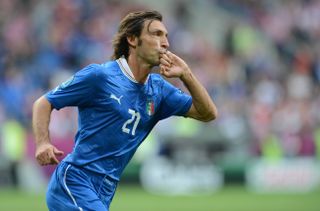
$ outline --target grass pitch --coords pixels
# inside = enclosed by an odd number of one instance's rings
[[[117,191],[110,210],[113,211],[320,211],[320,190],[306,194],[257,194],[248,192],[243,186],[229,186],[211,195],[195,196],[166,196],[150,194],[146,192],[139,186],[134,186],[120,185]],[[45,203],[45,193],[37,194],[29,194],[16,190],[0,189],[0,211],[42,211],[47,210]]]

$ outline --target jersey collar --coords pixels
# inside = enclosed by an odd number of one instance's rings
[[[126,59],[125,60],[124,56],[123,56],[116,60],[116,61],[118,64],[121,70],[126,77],[130,80],[135,83],[139,83],[134,77],[134,76],[131,69],[130,68],[128,64]],[[145,82],[145,84],[146,84],[149,78],[149,75],[147,79]]]

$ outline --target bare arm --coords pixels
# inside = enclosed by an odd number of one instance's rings
[[[216,119],[217,115],[217,109],[215,105],[211,99],[206,89],[202,86],[198,80],[193,74],[189,68],[185,72],[180,78],[182,80],[189,91],[193,99],[191,108],[189,110],[186,115],[189,117],[206,122],[209,121]]]
[[[189,117],[202,121],[210,121],[216,119],[217,115],[217,109],[214,103],[205,89],[194,75],[188,66],[181,58],[170,52],[166,51],[165,53],[161,54],[160,65],[160,73],[165,76],[170,78],[171,77],[178,77],[182,80],[186,87],[189,91],[193,99],[191,108],[189,110],[186,115]]]
[[[33,108],[33,118],[32,116],[33,124],[33,130],[35,138],[36,149],[35,156],[39,164],[42,165],[58,164],[59,162],[56,156],[60,156],[63,155],[63,152],[59,150],[51,144],[49,134],[49,126],[50,118],[52,110],[52,106],[44,96],[42,96],[34,103]]]

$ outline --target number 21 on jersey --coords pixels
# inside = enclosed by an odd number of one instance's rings
[[[122,129],[123,132],[129,134],[131,133],[134,137],[135,133],[135,132],[141,118],[141,117],[140,113],[135,111],[136,110],[128,109],[128,113],[131,114],[131,118],[129,119],[123,124]]]

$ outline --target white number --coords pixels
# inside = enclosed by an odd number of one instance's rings
[[[131,132],[132,135],[135,135],[135,132],[139,122],[141,118],[140,113],[135,111],[131,109],[128,109],[128,113],[131,114],[131,118],[126,121],[123,125],[122,127],[122,131],[129,134],[130,133],[130,129],[126,127],[134,121],[134,124],[132,129]]]

